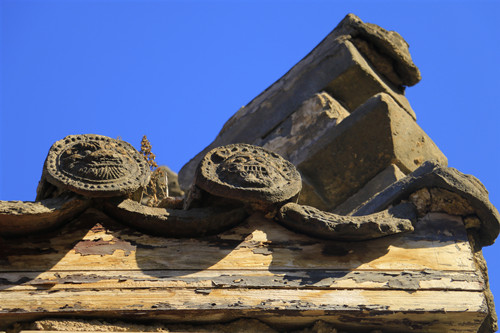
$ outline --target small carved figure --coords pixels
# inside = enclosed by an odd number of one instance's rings
[[[72,191],[90,197],[109,197],[130,194],[144,187],[149,180],[150,172],[147,162],[129,143],[104,136],[88,134],[89,135],[70,135],[52,145],[45,162],[42,182],[46,180],[60,189]],[[44,194],[39,192],[39,196],[43,198]]]
[[[168,181],[167,171],[167,167],[163,166],[160,166],[153,171],[150,178],[150,181],[146,187],[143,192],[143,196],[141,202],[142,204],[153,207],[158,205],[161,201],[165,199],[169,196]]]

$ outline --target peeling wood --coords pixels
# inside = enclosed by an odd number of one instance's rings
[[[217,236],[194,239],[176,239],[150,236],[142,234],[118,224],[102,214],[97,216],[93,214],[83,216],[73,223],[61,229],[59,234],[50,234],[50,239],[35,240],[31,243],[22,243],[15,239],[5,240],[4,245],[0,250],[1,265],[0,272],[21,271],[74,270],[128,270],[132,269],[149,270],[167,269],[184,270],[224,269],[260,269],[281,270],[294,269],[367,270],[444,270],[448,271],[475,270],[473,258],[461,218],[435,214],[417,221],[415,232],[402,236],[391,236],[369,241],[357,242],[323,241],[289,231],[274,222],[255,214],[237,227]],[[107,230],[100,228],[104,224]]]
[[[146,309],[154,305],[158,308],[166,308],[160,304],[167,305],[167,309],[186,310],[224,309],[231,307],[239,309],[284,310],[292,309],[331,311],[359,311],[361,307],[367,310],[374,310],[382,312],[403,311],[413,311],[417,312],[434,311],[453,312],[476,311],[486,314],[486,307],[484,297],[481,292],[442,291],[440,299],[436,299],[436,291],[415,291],[411,292],[394,290],[387,290],[382,293],[375,290],[296,290],[292,289],[280,290],[263,288],[259,289],[240,288],[236,289],[213,289],[200,300],[197,289],[177,288],[179,289],[145,289],[131,290],[117,289],[101,290],[98,294],[90,290],[63,291],[56,293],[45,291],[38,292],[35,300],[32,292],[3,292],[0,310],[0,316],[5,313],[20,312],[57,312],[63,310],[69,310],[73,313],[106,309],[108,311],[121,311],[134,308],[139,304]],[[18,304],[23,304],[23,310],[19,308]],[[239,305],[234,303],[240,299]],[[332,302],[335,298],[339,302]]]
[[[487,312],[484,299],[485,281],[475,264],[462,219],[444,214],[430,214],[416,221],[414,233],[361,242],[347,242],[319,240],[290,231],[273,221],[255,214],[238,226],[219,235],[194,239],[175,239],[146,235],[126,227],[95,210],[90,210],[59,230],[28,237],[22,242],[15,238],[5,239],[0,247],[0,329],[13,322],[51,316],[154,319],[180,322],[184,321],[217,322],[245,317],[256,318],[283,328],[311,325],[315,320],[326,320],[342,328],[391,328],[393,332],[409,331],[438,332],[449,326],[456,332],[467,331],[465,327],[479,327]]]
[[[11,318],[14,312],[19,320],[31,318],[38,313],[48,317],[54,314],[73,316],[96,316],[104,310],[112,316],[126,316],[130,318],[175,320],[180,321],[213,321],[215,317],[219,321],[232,316],[250,317],[273,323],[293,325],[300,324],[309,324],[318,319],[326,319],[332,322],[365,328],[372,325],[385,323],[389,329],[399,328],[400,333],[405,328],[412,327],[415,332],[438,331],[432,326],[447,323],[456,328],[457,323],[478,326],[486,314],[483,295],[477,292],[444,292],[438,300],[434,291],[419,291],[411,293],[400,291],[387,291],[383,293],[368,290],[364,291],[315,291],[275,290],[271,289],[255,290],[244,289],[232,290],[215,290],[205,295],[199,295],[193,290],[181,289],[179,290],[140,290],[133,293],[119,290],[110,290],[97,293],[91,291],[40,295],[36,298],[44,300],[47,306],[41,307],[33,301],[25,313],[10,307],[15,300],[3,296],[5,302],[0,313],[0,318]],[[34,300],[29,294],[17,295],[20,300]],[[449,323],[452,317],[457,321]]]
[[[79,242],[74,246],[74,250],[76,254],[84,255],[98,255],[103,256],[108,255],[112,255],[118,250],[122,250],[125,256],[129,256],[132,252],[136,250],[136,246],[133,246],[130,242],[124,241],[119,240],[121,239],[114,238],[108,241],[101,239],[87,240],[83,240]]]
[[[239,270],[225,271],[210,270],[201,272],[185,271],[110,271],[104,272],[96,271],[76,273],[71,272],[19,273],[3,273],[0,282],[0,289],[14,291],[27,291],[48,290],[55,292],[68,289],[75,290],[84,290],[118,288],[136,289],[155,288],[260,288],[334,289],[366,289],[435,290],[480,291],[484,290],[484,279],[475,272],[455,272],[425,271],[416,272],[408,271],[401,272],[395,271],[320,271],[316,270],[302,271],[251,271]]]

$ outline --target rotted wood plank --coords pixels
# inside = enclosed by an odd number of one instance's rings
[[[0,246],[0,272],[19,271],[81,271],[134,270],[197,270],[258,269],[279,270],[308,269],[341,270],[404,270],[475,271],[475,267],[471,251],[461,219],[444,214],[431,216],[419,222],[414,233],[386,237],[374,240],[359,242],[326,241],[305,236],[288,230],[271,220],[255,215],[237,227],[219,235],[197,239],[177,239],[149,236],[122,226],[98,211],[91,210],[58,231],[24,238],[22,242],[17,239],[6,239]]]
[[[155,270],[157,271],[95,271],[73,272],[16,272],[0,274],[0,289],[11,291],[28,291],[49,290],[53,292],[63,290],[103,290],[124,288],[128,289],[161,288],[286,288],[311,289],[350,289],[437,290],[447,290],[480,291],[484,290],[484,282],[482,276],[475,272],[423,271],[342,271],[305,270],[287,271],[247,270],[238,270],[175,271]]]
[[[487,311],[483,294],[479,292],[437,291],[417,291],[411,292],[388,290],[383,292],[371,290],[308,290],[242,289],[211,289],[131,290],[121,289],[101,291],[97,293],[93,291],[40,291],[34,297],[33,292],[3,292],[0,310],[0,322],[8,320],[15,314],[18,320],[31,320],[36,317],[53,315],[80,316],[126,316],[131,319],[135,317],[187,321],[219,321],[233,317],[252,317],[268,322],[284,323],[293,319],[289,324],[312,323],[311,317],[340,323],[353,320],[364,328],[379,324],[388,325],[389,329],[402,328],[415,327],[414,331],[435,331],[432,326],[448,323],[454,328],[459,323],[464,325],[468,329],[479,326]],[[396,313],[400,319],[396,324],[390,320]],[[451,324],[450,317],[458,321]]]
[[[129,290],[123,289],[104,290],[97,293],[91,290],[71,291],[63,290],[56,292],[48,290],[38,292],[36,299],[33,292],[3,292],[0,308],[0,315],[11,312],[76,312],[107,310],[112,311],[123,311],[129,309],[144,310],[153,309],[174,310],[251,309],[318,311],[347,311],[354,310],[397,311],[438,312],[446,309],[446,312],[486,312],[483,293],[459,291],[418,291],[410,292],[395,290],[389,290],[382,292],[371,290],[298,290],[288,289],[280,290],[263,288],[259,290],[242,288],[236,289],[209,289],[205,290],[182,288],[184,289],[142,290]],[[18,306],[21,302],[25,304],[21,311]]]

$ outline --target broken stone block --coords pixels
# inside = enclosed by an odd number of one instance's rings
[[[396,181],[406,176],[395,164],[391,164],[371,180],[355,194],[334,209],[332,213],[343,215],[349,215],[365,202],[372,198],[377,193],[381,191]]]
[[[349,112],[338,102],[326,93],[322,91],[307,100],[289,117],[277,128],[269,135],[255,143],[280,155],[294,164],[305,159],[312,145],[323,135],[329,130],[336,126],[345,118],[349,116]]]
[[[332,79],[325,88],[326,91],[345,105],[348,110],[352,111],[363,103],[372,96],[378,93],[384,92],[388,94],[404,109],[416,120],[415,114],[408,101],[404,96],[402,90],[378,74],[376,69],[359,51],[351,41],[347,40],[341,44],[351,56],[347,61],[346,70],[334,77]]]
[[[358,191],[370,180],[390,165],[394,164],[406,174],[414,170],[422,163],[427,160],[437,160],[440,164],[447,165],[447,159],[420,127],[415,122],[411,116],[405,111],[388,95],[382,93],[371,98],[331,131],[318,140],[310,152],[308,159],[301,162],[297,166],[303,178],[314,188],[316,192],[327,205],[329,211],[333,209]],[[306,204],[310,199],[301,195],[299,202]]]
[[[417,210],[419,216],[421,217],[431,211],[430,209],[431,205],[431,195],[430,191],[426,188],[422,188],[411,194],[409,198],[409,201],[413,203]]]
[[[411,194],[408,199],[417,209],[419,216],[423,216],[430,212],[440,212],[452,215],[462,216],[470,218],[469,221],[473,220],[472,216],[475,212],[474,208],[469,203],[467,200],[458,194],[448,190],[441,188],[434,187],[429,189],[424,187]]]
[[[362,22],[356,15],[348,14],[339,24],[336,29],[344,34],[351,36],[353,42],[363,55],[368,58],[378,71],[396,85],[413,86],[421,80],[420,71],[413,62],[409,50],[409,44],[402,38],[400,34],[394,31],[388,31],[374,24]]]
[[[229,119],[213,142],[184,166],[179,173],[179,183],[185,191],[192,183],[195,170],[204,155],[213,148],[233,143],[265,144],[261,139],[268,136],[278,127],[307,100],[325,90],[350,112],[362,104],[369,98],[382,91],[388,94],[415,119],[415,115],[399,83],[410,85],[414,80],[403,79],[399,80],[392,79],[388,69],[382,69],[382,65],[376,65],[379,61],[372,56],[366,58],[357,48],[353,42],[353,38],[367,40],[370,46],[374,45],[387,61],[395,64],[399,78],[403,77],[404,68],[414,68],[408,53],[406,42],[396,33],[376,29],[374,25],[368,26],[352,14],[350,15],[313,50],[282,77]],[[364,44],[361,48],[365,54],[369,55]]]

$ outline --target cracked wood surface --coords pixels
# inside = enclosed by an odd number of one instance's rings
[[[433,213],[417,221],[414,233],[361,242],[324,241],[297,234],[259,215],[254,215],[238,226],[219,235],[195,239],[177,239],[149,236],[120,225],[97,210],[90,209],[81,216],[60,229],[35,236],[4,239],[0,244],[0,328],[18,320],[32,320],[46,316],[100,316],[106,318],[151,318],[175,321],[221,321],[244,317],[253,317],[280,326],[310,324],[319,319],[350,327],[377,327],[377,323],[386,322],[388,330],[439,331],[444,322],[458,332],[476,331],[487,313],[484,300],[484,282],[481,274],[477,271],[461,218]]]

